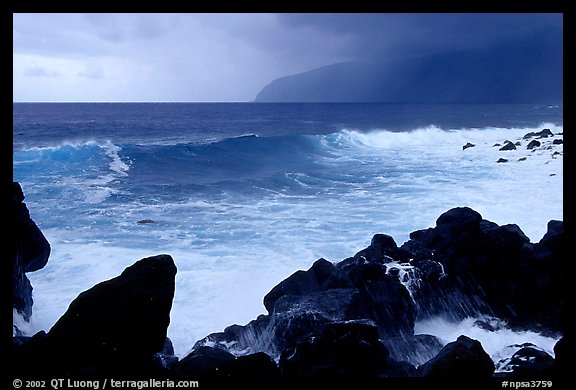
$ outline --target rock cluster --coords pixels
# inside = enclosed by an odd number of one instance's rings
[[[437,220],[435,227],[413,232],[408,241],[398,248],[392,237],[380,234],[374,236],[370,245],[353,256],[335,264],[319,258],[307,271],[298,271],[273,288],[263,299],[268,312],[244,326],[233,325],[196,343],[194,351],[204,348],[220,349],[238,355],[263,351],[278,361],[281,375],[286,377],[343,376],[383,377],[398,376],[490,376],[494,374],[494,365],[479,343],[464,336],[445,346],[433,335],[414,335],[414,319],[438,316],[458,320],[482,314],[504,319],[510,327],[518,329],[533,329],[555,334],[562,331],[564,305],[562,283],[563,221],[550,221],[546,235],[536,244],[531,243],[518,226],[513,224],[500,226],[482,218],[480,214],[466,206],[445,211]],[[512,362],[510,372],[524,369]]]
[[[560,145],[563,145],[563,133],[558,133],[554,134],[550,129],[545,128],[540,131],[527,133],[520,139],[514,140],[516,141],[505,140],[501,143],[495,143],[492,147],[497,147],[499,151],[514,151],[523,148],[531,152],[542,151],[552,151],[551,158],[555,158],[559,155],[563,155],[563,151],[554,150]],[[469,142],[468,142],[461,148],[464,150],[477,146]],[[504,157],[499,157],[496,163],[505,163],[509,161],[509,159]],[[524,161],[528,158],[525,156],[518,158],[518,161]]]
[[[336,263],[319,258],[308,270],[297,271],[273,288],[263,299],[267,312],[245,325],[232,325],[197,342],[188,355],[181,359],[175,357],[167,332],[175,286],[176,265],[170,255],[158,255],[139,260],[116,277],[100,283],[79,295],[64,314],[48,332],[42,331],[31,337],[17,336],[13,338],[12,361],[15,375],[42,375],[72,377],[80,375],[128,377],[140,376],[211,381],[246,378],[266,382],[312,378],[467,377],[490,378],[497,376],[519,377],[536,372],[540,380],[559,375],[567,366],[567,335],[563,326],[563,221],[549,221],[547,234],[537,243],[531,243],[517,225],[500,226],[482,218],[479,213],[467,207],[458,207],[441,214],[434,227],[413,232],[401,247],[388,235],[376,234],[370,245],[353,256]],[[538,330],[565,336],[556,344],[555,357],[525,344],[506,362],[503,372],[495,373],[495,365],[478,341],[463,335],[446,345],[434,335],[414,334],[415,320],[438,315],[458,320],[479,313],[503,319],[513,328]],[[35,264],[22,270],[35,269],[47,259],[47,247],[39,234],[31,247],[20,251],[21,264]],[[39,232],[36,226],[28,223],[28,231]],[[489,330],[491,326],[487,321],[483,326]]]

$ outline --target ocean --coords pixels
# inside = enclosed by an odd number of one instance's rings
[[[33,315],[28,325],[15,318],[25,332],[48,331],[79,293],[117,274],[141,258],[163,253],[172,255],[177,266],[176,289],[168,334],[179,357],[185,356],[197,340],[233,324],[243,325],[265,312],[262,299],[271,288],[297,270],[309,268],[318,257],[337,262],[366,247],[375,233],[389,234],[401,246],[412,231],[434,226],[437,217],[452,207],[469,206],[487,219],[500,224],[516,223],[533,243],[540,240],[550,219],[563,220],[563,145],[528,150],[522,135],[547,128],[555,134],[563,133],[563,105],[505,104],[307,104],[239,103],[17,103],[13,105],[13,176],[22,186],[31,215],[53,248],[46,268],[27,274],[33,286]],[[512,343],[532,342],[551,353],[556,339],[532,332],[486,331],[475,327],[472,318],[455,325],[440,318],[417,322],[416,332],[436,334],[448,343],[463,333],[480,340],[496,362]],[[507,140],[521,143],[516,150],[500,151],[498,145]],[[476,146],[463,149],[468,141]]]

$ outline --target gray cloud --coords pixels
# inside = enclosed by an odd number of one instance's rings
[[[90,91],[99,91],[99,97],[108,96],[107,100],[190,100],[225,101],[252,100],[259,90],[275,78],[334,63],[364,59],[406,57],[444,51],[493,45],[520,37],[532,36],[536,41],[546,29],[562,29],[562,16],[558,14],[242,14],[13,14],[14,100],[35,99],[29,95],[42,90],[42,96],[49,96],[56,84],[40,82],[45,76],[59,74],[67,89],[58,91],[58,97],[69,90],[70,95],[91,101]],[[86,81],[80,84],[76,82],[79,77]]]
[[[24,70],[24,75],[30,77],[61,77],[60,73],[56,71],[52,71],[40,66],[32,66],[25,69]]]
[[[395,56],[411,56],[417,54],[482,47],[520,38],[532,34],[537,34],[548,29],[562,29],[562,14],[470,13],[431,14],[427,13],[401,13],[385,14],[282,14],[279,19],[284,25],[299,28],[309,28],[348,38],[347,43],[342,50],[351,54],[357,58],[388,55]]]

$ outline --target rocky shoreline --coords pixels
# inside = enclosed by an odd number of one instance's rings
[[[498,226],[467,206],[448,210],[439,216],[434,227],[411,232],[409,240],[400,246],[387,234],[376,234],[368,247],[336,264],[320,258],[307,270],[299,270],[275,286],[263,299],[267,312],[245,325],[233,325],[197,341],[190,353],[182,359],[176,357],[167,334],[175,285],[176,265],[170,255],[163,254],[139,260],[115,278],[100,283],[79,295],[49,331],[25,337],[14,325],[12,359],[12,374],[22,377],[149,377],[212,382],[246,379],[268,383],[321,378],[360,378],[364,379],[468,377],[483,378],[556,378],[563,374],[569,360],[564,312],[566,307],[563,244],[563,221],[550,220],[546,233],[538,243],[531,243],[518,226],[513,224]],[[530,344],[522,345],[503,365],[506,369],[496,373],[494,363],[478,341],[463,335],[445,345],[436,336],[413,333],[416,319],[441,316],[455,320],[478,315],[503,320],[512,329],[537,331],[555,335],[561,339],[554,348],[554,357]],[[29,215],[20,184],[14,182],[12,205],[15,230],[13,266],[14,311],[28,320],[32,312],[32,288],[25,274],[45,267],[51,247]],[[482,326],[492,327],[488,319]]]
[[[506,140],[496,143],[491,147],[496,148],[501,152],[517,151],[525,150],[533,153],[550,152],[550,158],[555,159],[563,155],[563,151],[555,150],[561,145],[563,145],[563,133],[553,133],[549,128],[545,128],[537,132],[531,132],[527,133],[521,138],[514,140],[516,141]],[[507,163],[511,160],[507,156],[497,158],[497,163]],[[476,145],[468,141],[461,149],[464,150],[475,147]],[[523,155],[517,159],[518,162],[526,161],[531,155]]]

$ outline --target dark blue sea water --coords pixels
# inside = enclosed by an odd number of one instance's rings
[[[558,105],[260,104],[250,103],[156,104],[34,104],[14,104],[14,180],[21,182],[31,214],[53,246],[48,267],[29,275],[34,287],[34,312],[29,331],[48,330],[77,294],[98,282],[116,275],[139,258],[161,253],[172,254],[178,267],[177,283],[169,333],[178,354],[184,355],[197,340],[233,323],[244,324],[264,312],[262,297],[277,283],[298,269],[307,269],[319,256],[336,262],[367,246],[374,233],[388,233],[401,245],[411,231],[433,226],[438,215],[455,206],[470,206],[497,224],[517,223],[534,243],[542,237],[549,219],[563,219],[563,157],[543,147],[534,151],[527,150],[521,136],[547,127],[560,138],[563,131],[563,107]],[[522,142],[516,151],[502,152],[492,145],[508,140]],[[462,150],[467,141],[477,146]],[[495,163],[504,156],[509,163]],[[553,150],[563,152],[561,144]]]

